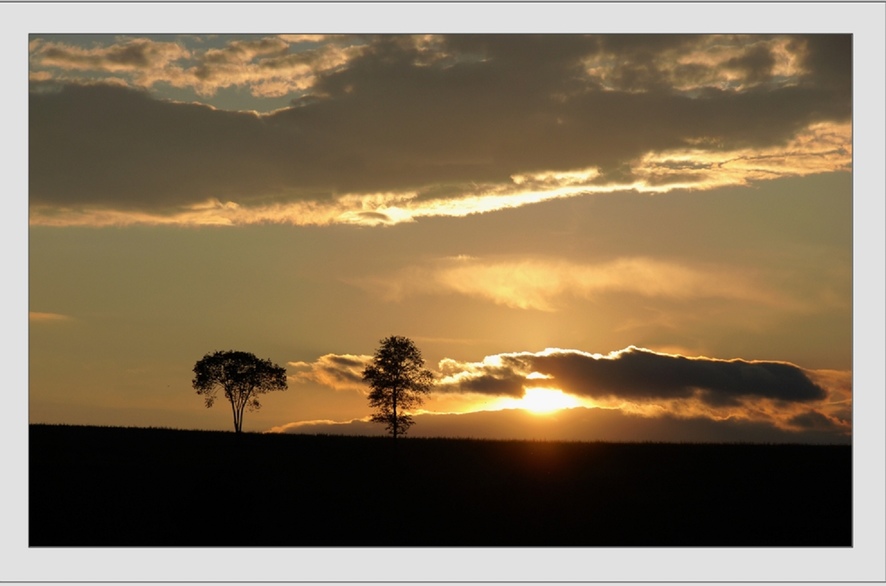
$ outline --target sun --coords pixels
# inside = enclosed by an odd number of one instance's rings
[[[562,410],[577,407],[594,407],[593,403],[588,400],[564,393],[558,388],[540,387],[524,387],[523,396],[519,398],[509,397],[502,397],[493,402],[492,405],[486,404],[484,409],[494,411],[512,409],[519,409],[537,415],[547,415]]]
[[[523,398],[514,402],[514,406],[537,414],[545,414],[560,410],[581,406],[582,404],[578,398],[568,395],[557,389],[546,388],[542,387],[525,388]]]

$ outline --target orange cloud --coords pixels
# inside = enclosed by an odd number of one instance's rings
[[[63,322],[72,320],[73,318],[69,316],[61,314],[48,312],[39,312],[29,311],[29,322],[48,323]]]
[[[701,35],[682,42],[675,42],[654,52],[625,56],[621,47],[616,48],[605,46],[601,52],[584,60],[586,74],[610,91],[650,91],[657,84],[666,83],[677,91],[690,93],[714,89],[721,91],[738,92],[745,91],[765,85],[769,87],[789,87],[796,84],[808,71],[803,63],[808,51],[807,43],[788,37],[778,36]],[[650,72],[648,77],[636,74],[636,69]]]
[[[279,426],[275,426],[266,431],[269,433],[330,433],[330,430],[336,430],[341,431],[347,428],[351,433],[363,435],[372,435],[374,431],[376,435],[380,435],[383,430],[378,429],[378,426],[371,423],[369,417],[366,418],[338,421],[323,419],[292,422]]]
[[[603,293],[619,292],[655,297],[685,300],[707,298],[718,298],[750,301],[768,305],[789,306],[795,303],[778,293],[769,290],[750,275],[731,269],[727,270],[716,266],[691,266],[641,257],[626,257],[598,264],[580,264],[555,259],[537,258],[518,260],[487,261],[471,258],[446,260],[430,267],[408,267],[395,274],[377,278],[358,279],[353,282],[387,299],[394,300],[417,294],[454,293],[481,298],[512,308],[554,311],[569,297],[592,297]]]
[[[105,46],[97,46],[86,48],[64,43],[35,40],[30,43],[31,67],[48,67],[66,70],[93,70],[117,73],[126,72],[141,74],[146,71],[165,68],[175,61],[190,57],[190,51],[177,43],[153,41],[145,38],[134,38]]]
[[[246,86],[254,96],[277,97],[309,88],[315,84],[318,73],[333,70],[361,53],[361,45],[338,44],[335,37],[316,35],[279,35],[262,37],[251,40],[232,40],[220,48],[185,47],[181,41],[158,41],[142,38],[134,38],[86,48],[69,43],[32,40],[29,46],[32,71],[43,79],[76,80],[72,75],[80,72],[125,74],[135,87],[150,88],[162,82],[178,88],[193,88],[200,96],[213,96],[218,90],[234,86]],[[320,43],[316,48],[289,50],[305,43]]]

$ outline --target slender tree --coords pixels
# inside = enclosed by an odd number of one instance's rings
[[[371,421],[386,424],[386,428],[396,441],[397,435],[403,435],[414,422],[413,418],[406,412],[422,404],[424,396],[429,393],[433,378],[432,372],[423,368],[424,363],[420,351],[410,339],[400,336],[391,336],[382,340],[380,346],[375,352],[373,360],[363,371],[363,380],[370,385],[369,405],[376,409]]]
[[[285,369],[267,360],[259,359],[252,352],[232,351],[218,351],[206,355],[196,363],[193,370],[195,375],[192,383],[198,394],[205,397],[206,408],[213,406],[218,389],[223,389],[225,398],[231,402],[235,432],[240,433],[242,429],[243,415],[244,409],[256,410],[261,407],[258,396],[274,390],[285,390],[287,386]]]

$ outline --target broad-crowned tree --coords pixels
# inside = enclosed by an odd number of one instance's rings
[[[372,417],[372,421],[386,424],[386,428],[395,440],[400,435],[404,434],[415,421],[406,411],[422,405],[424,396],[429,393],[433,379],[432,372],[423,368],[424,364],[420,351],[410,339],[400,336],[392,336],[381,340],[381,346],[375,352],[372,362],[363,370],[363,380],[370,385],[369,405],[377,410]]]
[[[192,383],[198,394],[204,396],[207,409],[212,406],[219,389],[223,390],[225,398],[230,401],[233,413],[235,432],[240,433],[242,429],[243,415],[244,409],[255,410],[260,409],[259,395],[272,391],[287,389],[286,370],[268,360],[259,359],[252,353],[229,350],[207,354],[194,365],[195,378]]]

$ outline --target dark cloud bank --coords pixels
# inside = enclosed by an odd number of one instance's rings
[[[705,145],[709,150],[780,145],[812,122],[848,120],[851,114],[851,36],[792,37],[793,44],[802,44],[805,73],[788,84],[773,74],[774,51],[761,43],[740,52],[725,64],[745,86],[740,90],[702,86],[687,92],[674,86],[705,79],[706,71],[697,65],[665,70],[654,58],[661,50],[692,51],[702,37],[686,36],[458,35],[442,38],[430,53],[406,36],[369,37],[369,46],[345,67],[320,73],[310,95],[295,101],[293,106],[267,115],[216,110],[205,105],[154,100],[147,92],[110,85],[62,85],[32,81],[29,119],[30,203],[64,207],[95,206],[160,212],[216,198],[246,204],[299,200],[322,200],[343,194],[505,182],[515,173],[596,166],[604,172],[600,181],[624,180],[625,164],[646,152]],[[587,59],[613,54],[605,80],[586,73]]]
[[[814,402],[827,398],[827,392],[815,383],[798,367],[789,363],[688,357],[658,353],[640,348],[631,347],[604,357],[575,351],[548,351],[540,353],[501,354],[502,366],[478,368],[463,384],[452,385],[452,390],[515,396],[521,396],[527,373],[537,372],[549,377],[543,382],[577,395],[647,400],[652,399],[683,399],[695,396],[704,403],[714,406],[737,405],[742,398],[764,398],[784,402]]]

